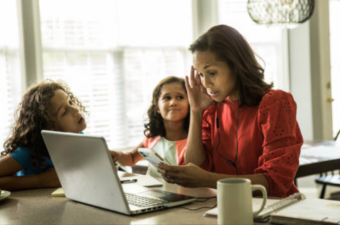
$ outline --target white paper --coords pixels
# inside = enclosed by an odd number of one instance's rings
[[[272,213],[272,217],[283,217],[299,219],[306,220],[331,222],[336,224],[340,222],[340,201],[334,201],[322,199],[305,199],[276,213]]]

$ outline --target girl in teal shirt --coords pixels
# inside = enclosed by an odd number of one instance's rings
[[[50,130],[66,132],[80,133],[86,128],[86,124],[84,116],[85,108],[70,90],[68,86],[61,82],[55,82],[50,80],[46,80],[33,86],[27,90],[17,110],[15,122],[12,131],[11,135],[4,143],[4,150],[1,154],[0,163],[0,187],[5,190],[20,190],[37,188],[60,187],[60,183],[49,155],[41,134],[41,130]]]

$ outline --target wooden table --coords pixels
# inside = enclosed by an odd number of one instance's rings
[[[300,164],[295,178],[297,178],[312,175],[340,169],[340,144],[334,141],[306,141],[305,144],[301,150],[300,160]]]
[[[208,224],[217,224],[217,219],[213,218],[203,217],[204,212],[209,209],[202,209],[195,211],[190,211],[184,208],[196,209],[202,207],[212,207],[217,203],[216,198],[210,199],[205,202],[195,202],[188,205],[173,208],[135,216],[127,216],[91,206],[75,202],[64,197],[51,197],[51,193],[56,189],[39,189],[33,190],[13,192],[11,196],[7,199],[0,201],[0,224],[13,225],[20,224],[113,224]],[[334,142],[324,142],[305,142],[311,146],[302,149],[300,159],[300,166],[296,174],[296,178],[333,170],[340,169],[340,147]],[[184,188],[177,185],[165,183],[162,188],[168,191],[181,193],[197,197],[202,197],[206,198],[216,195],[216,190],[208,188]],[[339,147],[339,151],[335,150]]]
[[[51,197],[51,193],[56,189],[38,189],[33,190],[13,192],[10,197],[0,202],[0,224],[12,225],[23,224],[27,225],[34,224],[70,224],[74,225],[81,224],[155,224],[207,224],[205,225],[217,224],[217,218],[203,217],[204,212],[208,210],[207,208],[194,211],[190,211],[184,208],[196,209],[202,207],[214,207],[217,201],[215,197],[204,202],[194,202],[190,204],[179,207],[153,212],[135,216],[127,216],[110,211],[79,203],[68,199],[64,197]],[[216,195],[216,190],[208,188],[185,188],[172,184],[166,184],[160,189],[191,195],[197,197],[210,197]]]
[[[300,159],[300,164],[297,172],[295,178],[295,184],[297,178],[318,174],[340,169],[340,142],[330,141],[306,141],[301,150]],[[141,163],[133,167],[132,171],[136,173],[145,173],[147,169],[147,162],[141,162]]]
[[[306,141],[302,148],[300,156],[300,164],[297,172],[295,178],[296,179],[301,177],[313,175],[340,169],[340,142],[330,141]],[[140,173],[145,174],[147,167],[147,162],[142,162],[132,168],[133,173]]]

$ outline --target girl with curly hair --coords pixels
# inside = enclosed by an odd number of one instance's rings
[[[16,118],[11,135],[4,143],[4,150],[1,154],[0,163],[0,186],[6,190],[18,190],[53,187],[60,187],[60,183],[49,155],[41,134],[41,130],[49,130],[78,133],[82,132],[86,127],[86,123],[84,118],[85,108],[77,98],[73,94],[68,86],[61,82],[56,82],[49,80],[45,80],[29,88],[22,98],[22,100],[16,112]]]
[[[172,76],[170,76],[160,81],[153,91],[152,103],[148,110],[149,122],[144,125],[145,127],[144,133],[145,137],[141,143],[131,151],[127,153],[116,151],[111,151],[111,154],[114,161],[118,161],[121,165],[132,166],[144,157],[138,153],[138,148],[152,148],[169,163],[173,165],[184,165],[184,154],[186,145],[189,126],[189,106],[184,79]],[[147,173],[154,177],[162,177],[153,166],[149,166]]]

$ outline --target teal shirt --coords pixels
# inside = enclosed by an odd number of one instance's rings
[[[23,170],[19,171],[18,171],[16,175],[19,176],[36,175],[41,173],[50,168],[54,168],[54,166],[52,160],[48,157],[43,157],[44,162],[45,162],[43,167],[41,167],[37,162],[35,167],[33,168],[32,164],[32,160],[30,152],[30,149],[26,147],[19,147],[13,152],[9,154],[23,167]],[[79,134],[83,134],[82,130]]]
[[[30,149],[26,147],[19,147],[13,152],[9,154],[23,167],[23,170],[17,172],[17,176],[35,175],[39,174],[43,172],[47,169],[50,168],[54,168],[54,166],[50,158],[44,156],[43,158],[45,163],[43,167],[41,167],[37,162],[35,167],[33,169],[32,164],[32,160],[30,152]]]

